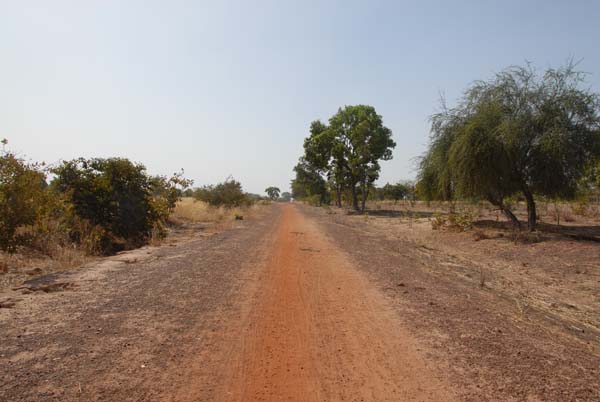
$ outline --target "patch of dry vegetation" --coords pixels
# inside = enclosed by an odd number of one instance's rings
[[[4,252],[0,251],[0,290],[10,287],[16,286],[24,281],[43,274],[75,268],[81,266],[94,258],[79,247],[73,245],[69,247],[56,245],[51,255],[34,250],[24,248],[14,253]]]
[[[228,208],[224,206],[211,206],[206,202],[195,199],[191,197],[183,197],[177,204],[170,218],[175,223],[183,223],[187,222],[194,223],[216,223],[243,219],[254,214],[259,207],[257,204],[246,206]]]

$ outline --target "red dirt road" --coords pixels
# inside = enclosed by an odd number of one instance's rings
[[[16,289],[0,290],[0,401],[175,401],[179,402],[282,401],[599,401],[600,333],[596,331],[597,321],[586,304],[560,296],[563,289],[574,289],[575,296],[597,295],[599,268],[593,258],[597,245],[576,245],[591,256],[589,265],[582,256],[577,272],[586,272],[585,290],[557,284],[549,308],[541,308],[533,291],[518,296],[519,282],[503,282],[490,274],[482,287],[478,274],[491,271],[479,253],[460,258],[438,243],[412,239],[411,225],[383,217],[363,217],[308,206],[278,204],[259,210],[258,215],[218,232],[198,231],[159,247],[147,247],[97,261],[77,269],[34,277]],[[531,253],[532,247],[490,243],[491,251]],[[495,274],[515,272],[527,279],[528,271],[503,265]],[[537,274],[568,269],[558,264],[546,268],[547,258]],[[520,267],[529,267],[531,260],[516,260]],[[566,316],[560,306],[566,302],[572,314]],[[470,243],[463,243],[459,251],[470,252]],[[503,254],[494,256],[494,263],[503,264]],[[534,290],[547,290],[546,280]]]
[[[381,293],[321,231],[316,221],[291,204],[264,209],[261,217],[238,223],[232,228],[210,236],[203,235],[160,247],[139,249],[74,270],[35,279],[54,288],[56,292],[6,291],[0,296],[12,298],[14,306],[0,309],[0,401],[305,401],[450,401],[456,399],[437,358],[435,365],[425,357],[428,350],[406,331],[399,317]]]
[[[232,366],[232,371],[217,400],[246,401],[449,401],[454,399],[449,387],[440,377],[440,372],[427,364],[417,344],[405,330],[383,298],[334,245],[323,236],[314,224],[292,206],[285,206],[277,231],[277,235],[265,268],[265,279],[258,289],[254,303],[242,329],[242,347]]]

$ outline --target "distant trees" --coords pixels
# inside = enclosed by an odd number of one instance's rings
[[[540,78],[530,66],[508,68],[488,81],[479,81],[469,87],[455,108],[446,108],[432,117],[431,140],[428,150],[420,162],[418,193],[428,199],[450,199],[460,197],[485,199],[502,210],[515,225],[520,227],[520,223],[505,202],[507,197],[520,193],[526,199],[528,214],[528,229],[533,230],[536,225],[536,213],[535,194],[550,197],[570,197],[575,194],[579,182],[589,165],[600,158],[600,103],[598,95],[580,87],[584,77],[571,63],[559,69],[548,69]]]
[[[297,193],[303,190],[315,194],[320,194],[323,201],[323,190],[321,186],[325,187],[325,179],[336,195],[336,205],[341,206],[343,190],[350,189],[353,208],[357,210],[364,210],[370,187],[379,176],[380,167],[379,161],[392,159],[392,150],[396,145],[391,136],[391,130],[383,125],[382,119],[372,106],[357,105],[340,108],[337,113],[330,118],[328,126],[318,120],[311,123],[309,136],[304,143],[304,154],[295,168],[296,177],[292,183],[292,189]],[[359,206],[359,193],[362,197]]]
[[[280,194],[280,199],[285,202],[288,202],[292,200],[292,194],[289,192],[284,192]]]
[[[273,201],[278,199],[281,191],[278,187],[271,186],[267,188],[266,187],[265,192],[272,201],[273,199]]]
[[[393,200],[396,202],[407,198],[411,195],[412,191],[411,186],[407,183],[399,182],[395,184],[387,184],[383,186],[382,191],[383,198]]]
[[[215,185],[209,185],[199,188],[194,191],[194,198],[206,202],[212,206],[223,206],[227,208],[231,208],[246,205],[252,203],[252,199],[248,194],[244,192],[241,183],[230,177],[223,182]]]

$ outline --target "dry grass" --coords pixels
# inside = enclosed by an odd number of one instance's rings
[[[14,254],[0,252],[0,290],[13,286],[33,277],[53,272],[62,271],[74,268],[81,266],[94,258],[87,255],[81,248],[73,247],[64,247],[56,246],[52,251],[51,255],[42,253],[32,250],[20,250]]]
[[[171,217],[171,218],[177,222],[208,223],[215,223],[219,222],[230,221],[252,215],[258,207],[258,206],[229,208],[221,207],[212,207],[204,202],[196,200],[190,197],[185,197],[180,200],[177,205]]]
[[[35,247],[23,248],[12,254],[0,252],[0,290],[5,289],[37,276],[78,267],[95,258],[86,253],[85,246],[77,246],[64,240],[64,234],[56,230],[49,230],[47,234],[36,241]],[[206,202],[197,201],[192,198],[183,198],[177,205],[170,219],[175,225],[192,224],[199,224],[203,229],[210,228],[214,230],[233,225],[235,220],[246,219],[257,214],[262,205],[227,209],[223,207],[218,208],[209,206]],[[152,232],[149,244],[155,246],[162,245],[166,241],[172,242],[177,237],[178,231],[171,231],[166,239],[162,237],[161,230],[157,227]],[[188,231],[194,229],[196,225],[186,225]]]

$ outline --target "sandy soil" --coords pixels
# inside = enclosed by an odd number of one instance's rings
[[[556,264],[547,274],[531,260],[521,282],[514,280],[527,249],[494,248],[493,243],[476,242],[466,234],[430,234],[422,222],[398,222],[386,217],[367,218],[298,205],[274,205],[255,218],[238,222],[234,227],[205,236],[196,235],[171,244],[137,250],[91,263],[80,269],[42,276],[16,290],[0,293],[0,299],[11,300],[11,305],[0,309],[0,401],[81,400],[130,401],[400,401],[504,400],[527,401],[600,400],[600,349],[595,311],[599,286],[590,277],[598,273],[594,248],[581,252],[580,269],[586,264],[586,284],[563,286],[559,280],[544,291],[545,275],[560,275]],[[481,264],[485,264],[487,277],[481,285]],[[466,252],[469,241],[476,245],[474,253]]]

